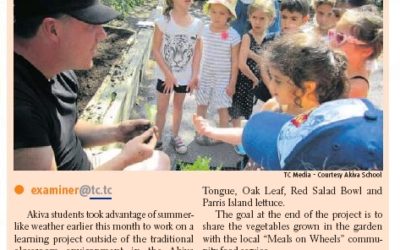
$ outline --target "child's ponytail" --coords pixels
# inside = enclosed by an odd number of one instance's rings
[[[347,96],[349,85],[348,80],[346,72],[348,63],[347,64],[347,59],[345,55],[341,52],[337,51],[328,51],[331,67],[328,67],[326,74],[330,74],[327,77],[331,83],[323,85],[318,85],[320,86],[317,90],[318,96],[320,103],[326,102],[332,100],[348,97]],[[325,72],[321,73],[325,75]]]
[[[173,9],[174,5],[173,0],[166,0],[166,5],[163,11],[163,15],[167,17],[169,20],[170,16],[170,11]]]
[[[374,52],[375,53],[371,54],[370,59],[372,59],[376,58],[380,55],[383,50],[383,28],[382,28],[375,30],[375,37],[371,42],[371,46],[372,44]]]

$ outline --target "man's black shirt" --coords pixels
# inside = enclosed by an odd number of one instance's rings
[[[53,79],[49,80],[31,64],[21,56],[14,53],[14,149],[51,146],[54,152],[56,162],[59,170],[87,170],[91,169],[91,165],[75,132],[74,128],[78,118],[76,102],[77,98],[78,88],[76,75],[71,71],[64,72],[56,75]]]

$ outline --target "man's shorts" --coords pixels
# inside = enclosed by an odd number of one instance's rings
[[[187,85],[183,85],[181,86],[174,86],[173,88],[174,92],[179,93],[188,93],[191,91],[187,90]],[[157,83],[157,87],[156,88],[159,93],[164,93],[165,85],[163,80],[158,79]]]

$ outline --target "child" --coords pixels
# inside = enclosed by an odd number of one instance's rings
[[[328,40],[327,37],[328,30],[336,26],[336,18],[333,12],[333,9],[335,5],[336,0],[315,0],[313,1],[313,5],[315,12],[315,24],[314,31],[315,35],[316,35],[322,38],[322,40]]]
[[[309,5],[308,0],[282,0],[280,8],[281,14],[281,34],[295,33],[301,30],[302,26],[306,24],[309,18]]]
[[[163,17],[157,20],[154,34],[152,51],[158,66],[156,72],[157,80],[157,106],[156,125],[159,129],[160,139],[161,140],[166,118],[171,91],[174,91],[173,106],[172,136],[171,143],[177,153],[182,154],[187,153],[187,147],[179,135],[179,130],[182,117],[183,104],[186,94],[193,91],[197,87],[201,55],[201,51],[200,36],[203,28],[203,24],[198,18],[194,18],[188,11],[193,1],[179,0],[167,0]],[[162,149],[162,141],[158,141],[157,147]]]
[[[238,71],[238,57],[240,38],[239,34],[235,30],[229,26],[229,22],[232,18],[236,17],[234,9],[235,5],[235,1],[229,0],[209,0],[204,7],[204,11],[210,15],[211,23],[205,27],[202,38],[203,44],[200,84],[196,94],[197,112],[201,116],[206,117],[208,107],[210,106],[218,110],[220,127],[228,127],[229,119],[228,109],[231,105],[237,79]],[[195,141],[202,145],[209,145],[215,142],[203,136],[196,136]]]
[[[349,9],[359,8],[363,8],[365,7],[371,9],[374,11],[378,10],[377,6],[370,0],[336,0],[336,3],[334,9],[333,7],[333,11],[335,15],[335,23],[337,23],[340,19],[343,14]]]
[[[256,3],[261,3],[265,1],[263,0],[238,0],[237,3],[235,10],[237,17],[232,23],[231,26],[238,32],[241,37],[246,33],[248,32],[251,27],[251,26],[248,20],[248,8],[251,4]],[[274,6],[276,14],[272,24],[269,26],[268,33],[269,34],[273,35],[274,34],[279,33],[280,27],[279,4],[279,0],[273,0],[274,2]]]
[[[302,31],[303,26],[306,24],[309,18],[309,5],[308,0],[282,0],[280,7],[280,30],[279,34],[275,32],[269,33],[269,37],[271,40],[280,35],[296,33]],[[258,63],[260,62],[256,61],[259,59],[254,53],[250,51],[249,57]],[[265,0],[260,0],[257,2],[261,2]]]
[[[249,119],[253,110],[254,96],[254,89],[259,84],[264,84],[261,80],[260,74],[256,60],[249,58],[249,52],[255,53],[255,56],[260,57],[260,54],[263,48],[269,40],[265,31],[274,18],[275,13],[274,4],[270,1],[267,0],[263,1],[257,1],[249,6],[248,14],[252,29],[247,33],[243,35],[239,56],[239,67],[240,71],[236,88],[232,103],[232,107],[229,108],[229,113],[232,119],[232,123],[234,127],[240,127],[240,118],[242,115],[245,119]],[[271,97],[269,90],[265,89],[266,100]]]
[[[264,81],[268,79],[270,91],[280,105],[286,105],[291,107],[295,107],[296,122],[299,124],[316,108],[322,103],[341,98],[345,94],[347,86],[347,80],[345,72],[347,66],[345,57],[341,54],[330,50],[329,47],[313,37],[303,33],[300,33],[289,36],[283,36],[272,43],[265,54],[262,73]],[[242,140],[243,129],[239,128],[222,129],[210,127],[204,119],[195,115],[193,119],[196,129],[199,133],[223,141],[234,144],[239,144]],[[280,169],[280,165],[275,162],[269,163],[265,165],[259,162],[263,166],[272,169]],[[261,138],[267,127],[264,128],[260,127],[257,132]],[[246,153],[250,153],[244,144]],[[272,124],[276,121],[270,121]],[[288,115],[285,117],[293,117]]]
[[[283,0],[280,7],[281,15],[281,35],[294,34],[294,33],[301,32],[303,27],[307,22],[309,18],[309,5],[307,0]],[[297,108],[292,106],[282,105],[277,102],[275,96],[264,103],[262,110],[276,111],[280,111],[290,113],[295,113],[297,110]],[[257,89],[256,96],[260,95],[260,90]],[[266,80],[266,85],[268,85],[268,78],[265,78],[264,81]],[[266,92],[266,88],[264,88],[262,92]],[[265,76],[268,73],[263,72]]]
[[[340,20],[337,24],[336,29],[329,32],[329,38],[332,46],[341,50],[345,53],[349,62],[349,66],[347,70],[348,76],[350,80],[350,86],[349,97],[358,98],[365,98],[368,96],[369,86],[369,80],[368,80],[370,72],[369,66],[373,60],[380,56],[383,49],[383,21],[380,16],[372,12],[355,9],[351,9],[346,11]]]

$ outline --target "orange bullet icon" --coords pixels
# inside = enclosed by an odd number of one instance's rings
[[[19,195],[23,193],[24,191],[24,187],[22,185],[19,185],[15,186],[15,190],[14,188],[15,193]]]

